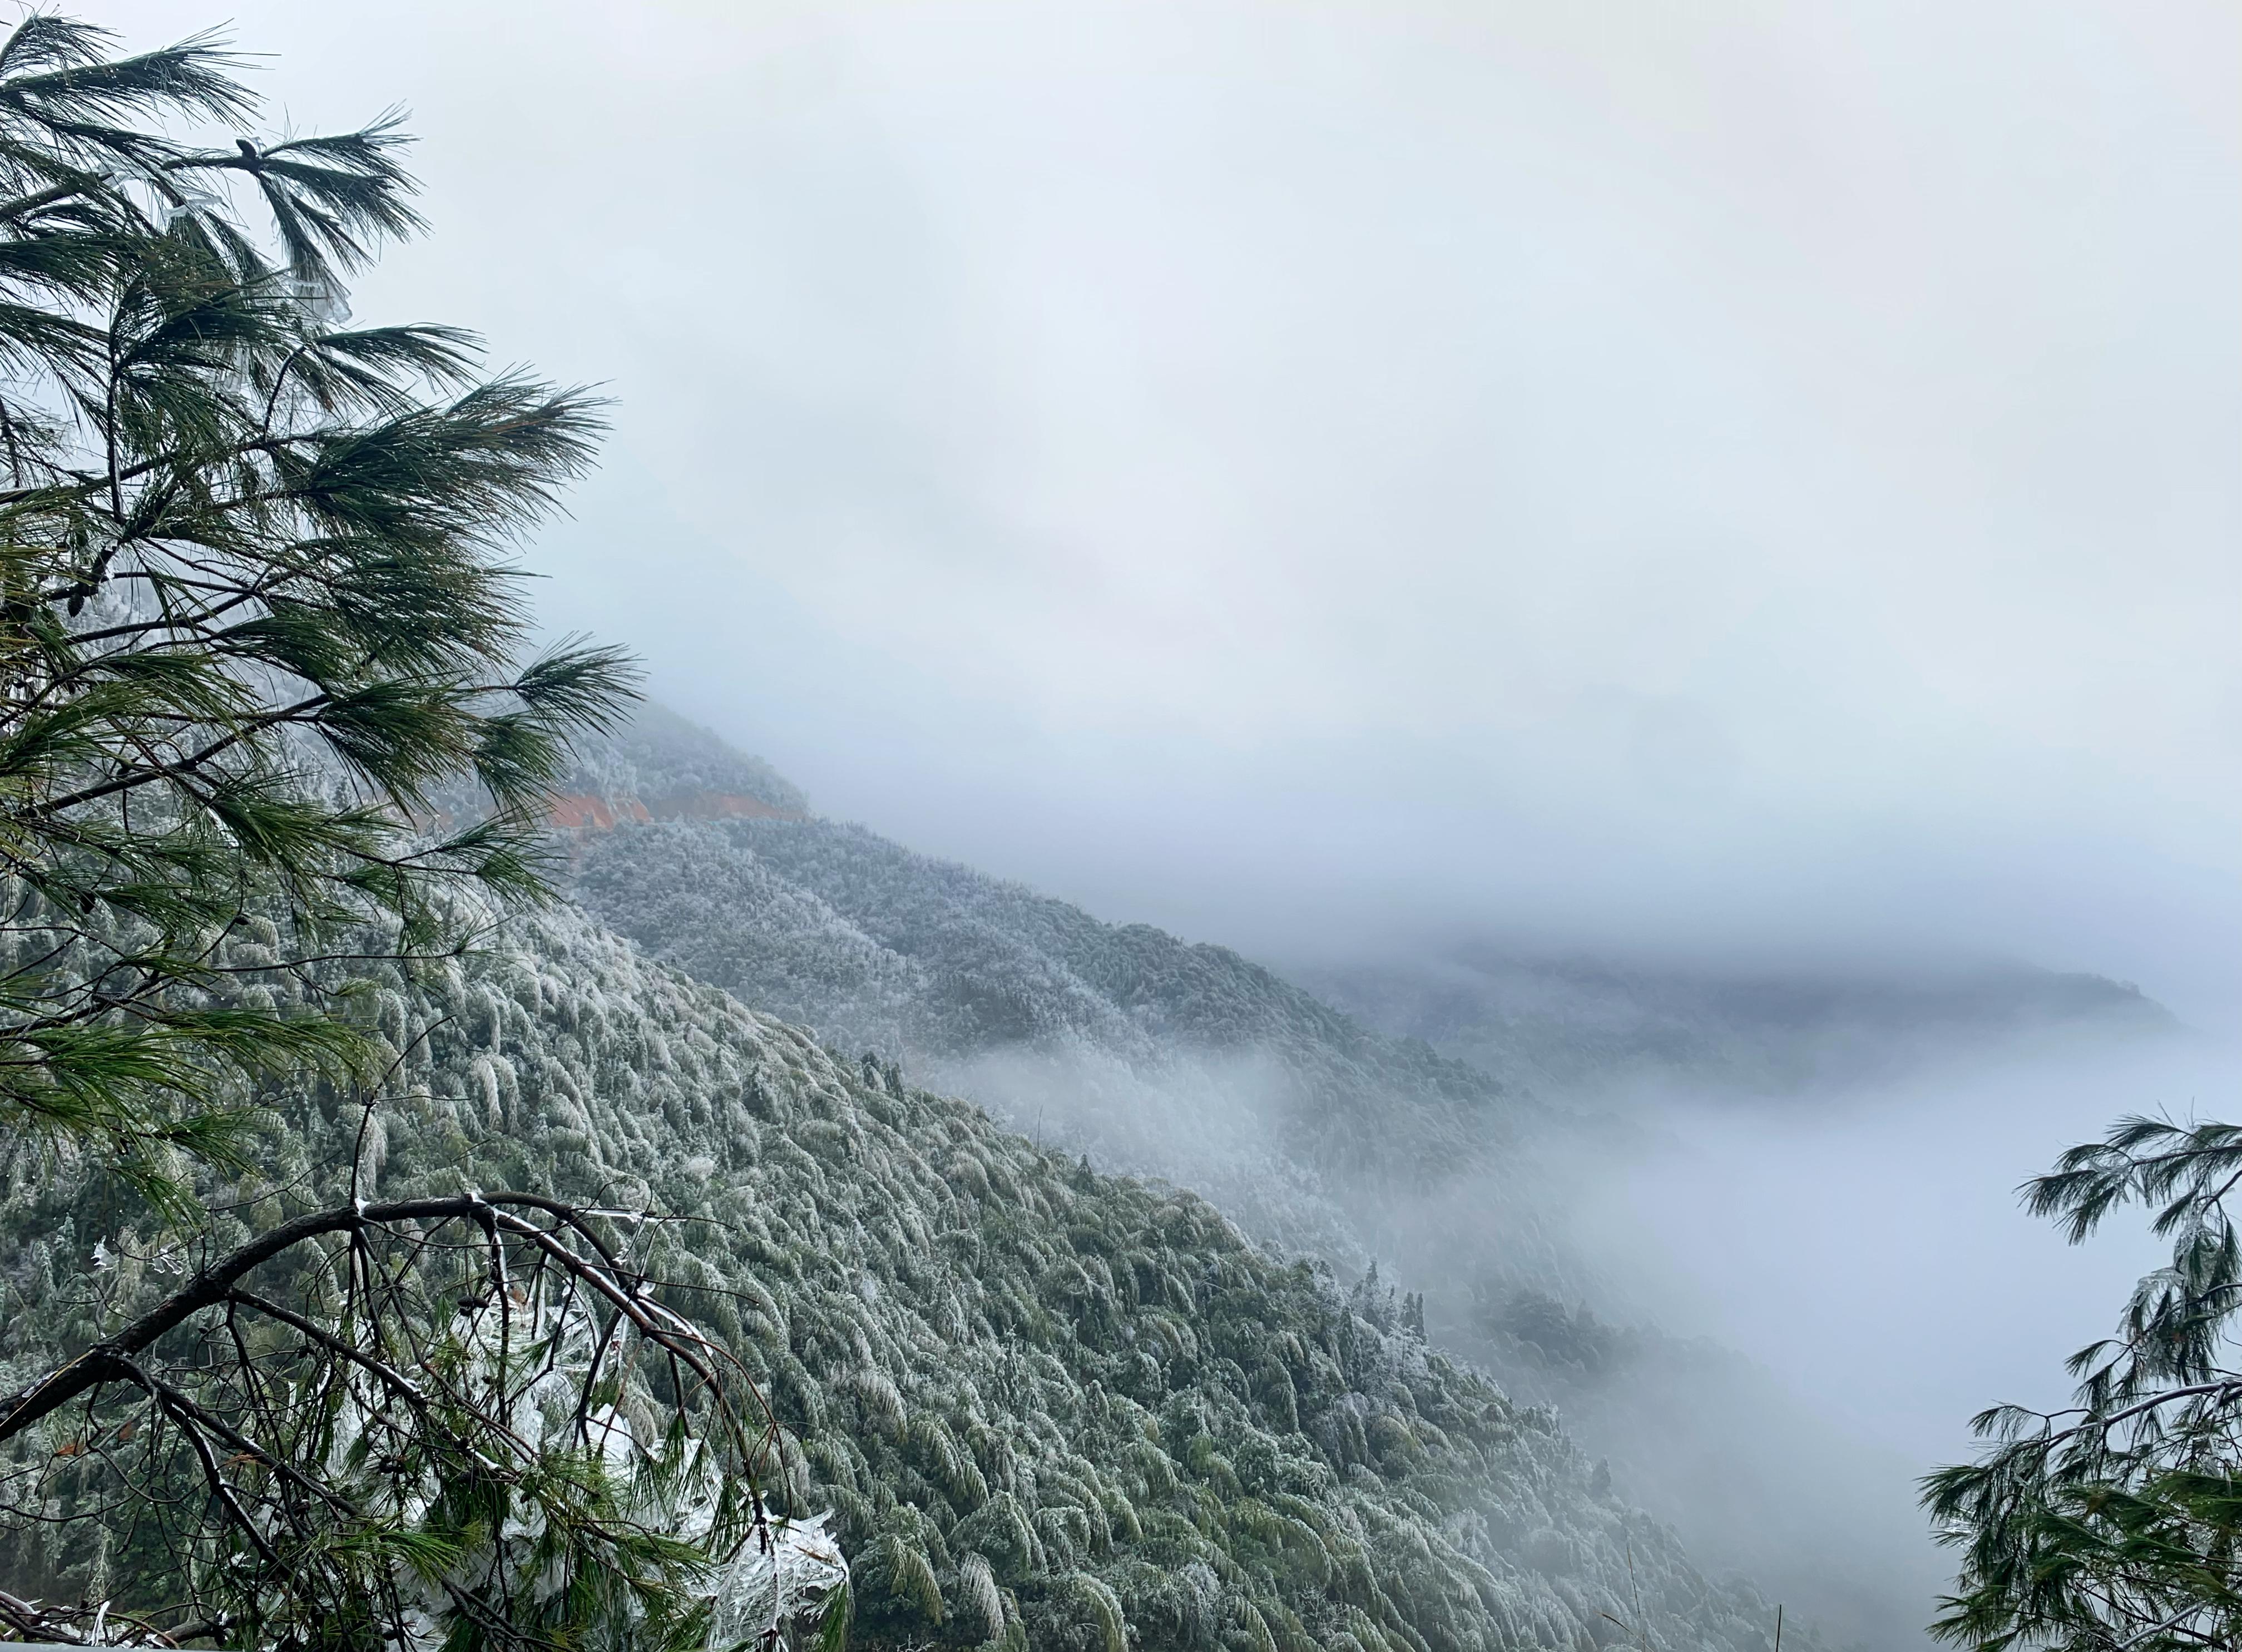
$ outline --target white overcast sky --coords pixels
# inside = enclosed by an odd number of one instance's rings
[[[143,45],[218,21],[260,53],[277,118],[327,130],[406,104],[434,229],[361,287],[360,315],[470,324],[507,359],[607,386],[619,401],[607,465],[534,550],[549,617],[640,648],[662,695],[782,763],[830,813],[1191,935],[1278,948],[1438,919],[1601,944],[1960,945],[2133,977],[2200,1017],[2222,1017],[2242,950],[2242,15],[2225,0],[1375,3],[745,3],[132,0],[92,11]]]

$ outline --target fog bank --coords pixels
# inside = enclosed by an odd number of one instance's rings
[[[1646,1087],[1639,1097],[1657,1142],[1631,1162],[1583,1179],[1578,1241],[1595,1252],[1631,1310],[1672,1333],[1712,1337],[1759,1367],[1759,1384],[1708,1380],[1701,1391],[1735,1446],[1721,1462],[1688,1462],[1663,1434],[1614,1445],[1649,1454],[1638,1495],[1680,1522],[1707,1561],[1730,1556],[1772,1590],[1799,1601],[1829,1597],[1833,1578],[1849,1584],[1856,1627],[1887,1636],[1922,1614],[1951,1568],[1929,1541],[1913,1497],[1914,1477],[1972,1454],[1968,1418],[2001,1400],[2051,1407],[2068,1402],[2063,1360],[2115,1328],[2131,1283],[2165,1259],[2136,1212],[2118,1212],[2098,1238],[2076,1249],[2020,1210],[2014,1190],[2074,1143],[2094,1138],[2125,1111],[2230,1116],[2241,1064],[2232,1047],[2182,1038],[2084,1044],[2071,1038],[1775,1107],[1715,1092]],[[1618,1430],[1689,1401],[1688,1387],[1650,1396],[1632,1418],[1616,1406],[1602,1425]],[[1575,1425],[1593,1439],[1600,1420],[1581,1417]]]
[[[487,326],[499,357],[608,386],[619,401],[608,461],[537,550],[549,618],[641,648],[667,696],[721,720],[839,813],[1124,915],[1259,946],[1293,931],[1456,913],[1601,944],[1936,943],[2127,976],[2200,1019],[2234,1000],[2242,686],[2227,631],[2241,601],[2234,450],[2242,433],[2242,125],[2230,83],[2242,21],[2207,0],[1777,9],[1735,4],[857,4],[279,3],[233,10],[292,108],[327,123],[408,104],[435,236],[386,260],[357,299],[365,318],[432,317]],[[105,11],[142,42],[210,24],[198,0],[129,0]]]

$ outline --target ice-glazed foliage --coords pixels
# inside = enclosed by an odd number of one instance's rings
[[[785,1511],[829,1513],[853,1568],[856,1646],[1440,1649],[1614,1644],[1624,1616],[1655,1647],[1762,1648],[1773,1615],[1750,1591],[1701,1577],[1660,1526],[1613,1501],[1547,1413],[1522,1408],[1426,1346],[1407,1306],[1373,1284],[1347,1292],[1315,1267],[1271,1260],[1194,1194],[1103,1175],[997,1126],[977,1108],[907,1085],[894,1065],[830,1055],[809,1035],[657,964],[577,912],[514,922],[485,955],[376,977],[373,1015],[398,1060],[393,1090],[366,1135],[345,1097],[273,1098],[276,1178],[316,1193],[358,1173],[370,1196],[514,1183],[616,1206],[650,1204],[696,1219],[674,1250],[675,1305],[715,1328],[759,1377],[784,1426]],[[125,1215],[104,1194],[17,1173],[0,1205],[11,1312],[0,1338],[0,1382],[19,1379],[70,1333],[97,1242],[118,1252]],[[64,1586],[98,1555],[50,1557]],[[253,1201],[220,1225],[266,1219]]]

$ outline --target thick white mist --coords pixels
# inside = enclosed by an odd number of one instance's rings
[[[1635,1488],[1680,1522],[1702,1561],[1745,1567],[1767,1587],[1882,1647],[1926,1620],[1950,1569],[1915,1507],[1914,1477],[1972,1452],[1968,1418],[1998,1400],[2056,1407],[2068,1396],[2062,1360],[2113,1327],[2127,1289],[2159,1256],[2137,1213],[2124,1212],[2079,1248],[2019,1208],[2017,1186],[2128,1111],[2231,1115],[2241,1065],[2232,1048],[2192,1038],[2061,1044],[1834,1093],[1770,1101],[1669,1088],[1636,1097],[1654,1139],[1634,1162],[1587,1184],[1580,1232],[1635,1317],[1734,1347],[1764,1373],[1765,1390],[1749,1410],[1712,1419],[1708,1433],[1734,1432],[1707,1474],[1730,1481],[1753,1518],[1725,1522],[1672,1500],[1674,1487]]]
[[[829,810],[1093,905],[1244,945],[1303,909],[1527,922],[1567,944],[1918,941],[2134,977],[2169,1003],[2184,972],[2232,994],[2242,684],[2232,644],[2242,347],[2234,7],[2205,0],[1952,0],[1940,6],[1208,0],[809,0],[613,7],[581,0],[119,0],[99,10],[143,46],[232,17],[299,130],[410,104],[433,236],[386,257],[352,299],[361,317],[487,327],[499,357],[609,388],[619,404],[607,461],[535,551],[547,617],[644,651],[665,694],[748,735]]]

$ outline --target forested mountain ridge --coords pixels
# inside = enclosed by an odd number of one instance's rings
[[[1187,944],[1147,924],[1111,924],[1028,887],[903,848],[864,828],[816,817],[801,790],[686,719],[651,705],[584,767],[574,785],[607,808],[611,820],[562,819],[575,833],[578,896],[662,956],[856,1045],[948,1058],[1010,1044],[1076,1041],[1134,1061],[1159,1060],[1178,1048],[1279,1050],[1324,1071],[1322,1086],[1376,1083],[1447,1100],[1491,1118],[1545,1115],[1548,1098],[1601,1095],[1648,1072],[1770,1093],[1889,1072],[1916,1058],[2067,1026],[2159,1033],[2178,1024],[2131,984],[2010,964],[1896,963],[1883,970],[1817,963],[1682,968],[1531,951],[1464,939],[1392,959],[1325,955],[1272,968],[1218,945]],[[728,823],[670,847],[604,842],[601,827],[681,820]]]
[[[1737,1093],[1776,1098],[1888,1078],[1925,1062],[2068,1032],[2158,1036],[2179,1030],[2172,1015],[2132,984],[2091,974],[2043,970],[2015,963],[1924,963],[1877,971],[1821,964],[1787,968],[1764,963],[1711,969],[1657,970],[1585,957],[1536,956],[1479,943],[1456,942],[1443,951],[1388,962],[1304,963],[1294,973],[1323,998],[1393,1037],[1417,1039],[1515,1084],[1574,1094],[1615,1095],[1647,1080],[1718,1086]]]
[[[1467,1064],[1371,1031],[1226,948],[1187,944],[1147,925],[1108,926],[1067,904],[902,849],[857,826],[728,819],[590,835],[579,849],[573,892],[589,911],[688,972],[811,1026],[834,1044],[909,1059],[963,1081],[979,1058],[1001,1051],[1017,1075],[977,1067],[970,1088],[995,1101],[1050,1106],[1049,1122],[1078,1146],[1167,1173],[1197,1159],[1164,1157],[1160,1134],[1185,1122],[1162,1117],[1148,1089],[1221,1088],[1224,1116],[1298,1165],[1396,1186],[1488,1158],[1534,1105]],[[1104,1086],[1104,1100],[1032,1096],[1061,1082],[1057,1070],[1037,1062],[1061,1064],[1068,1087]]]
[[[1025,1128],[1116,1165],[1197,1185],[1259,1237],[1362,1266],[1374,1254],[1405,1259],[1420,1240],[1425,1195],[1467,1182],[1500,1197],[1473,1199],[1473,1245],[1495,1258],[1498,1286],[1594,1295],[1546,1219],[1547,1192],[1520,1185],[1521,1149],[1558,1143],[1567,1158],[1608,1152],[1634,1128],[1607,1110],[1633,1083],[1715,1084],[1736,1093],[1777,1093],[2057,1025],[2164,1029],[2171,1017],[2130,986],[2017,967],[1950,977],[1716,977],[1460,949],[1455,957],[1310,969],[1296,982],[1222,945],[1189,944],[1146,924],[1108,924],[1062,899],[900,846],[863,827],[817,817],[790,787],[791,816],[721,817],[672,802],[661,822],[634,806],[641,795],[676,799],[740,758],[714,734],[657,711],[587,765],[576,784],[606,801],[620,828],[571,831],[572,893],[588,910],[663,959],[847,1047],[905,1059]],[[1441,1233],[1442,1272],[1453,1273],[1454,1235]]]
[[[1185,944],[1148,924],[1106,924],[1064,901],[900,847],[863,828],[811,817],[802,795],[773,776],[767,789],[785,816],[809,830],[734,829],[695,835],[677,854],[695,888],[759,919],[765,931],[750,949],[726,934],[708,904],[695,910],[649,869],[633,866],[660,853],[626,836],[620,847],[589,831],[578,839],[578,892],[592,906],[628,915],[648,930],[654,950],[694,960],[695,975],[751,984],[755,1001],[795,1008],[844,1041],[893,1050],[900,1036],[916,1048],[950,1054],[1001,1043],[1081,1036],[1135,1058],[1155,1058],[1179,1041],[1212,1048],[1265,1040],[1321,1051],[1353,1079],[1396,1073],[1432,1093],[1471,1105],[1503,1094],[1504,1087],[1472,1066],[1388,1039],[1225,946]],[[692,808],[697,776],[736,755],[704,731],[654,711],[616,744],[617,756],[585,769],[578,782],[611,802],[621,820],[718,819],[715,807]],[[769,959],[770,946],[816,943],[836,954],[809,978]],[[927,995],[897,1026],[898,1005],[878,984],[902,971]],[[621,773],[634,784],[619,796],[608,777]],[[723,863],[744,848],[753,862]],[[649,795],[670,801],[633,809]]]
[[[1227,947],[1188,944],[1146,924],[1106,924],[1064,901],[903,848],[861,827],[820,819],[686,818],[635,825],[629,796],[609,794],[621,825],[570,833],[571,894],[602,921],[689,973],[808,1027],[834,1045],[897,1058],[987,1104],[1016,1125],[1114,1166],[1198,1185],[1259,1238],[1359,1266],[1400,1246],[1370,1216],[1396,1194],[1473,1169],[1507,1175],[1517,1141],[1545,1119],[1536,1099],[1423,1044],[1377,1032]],[[668,715],[636,729],[631,773],[643,789],[660,792],[722,760],[717,737]],[[1520,1265],[1544,1284],[1564,1280],[1561,1260],[1521,1203],[1513,1239]],[[592,789],[618,767],[602,754],[577,782]]]
[[[784,1426],[785,1506],[832,1512],[857,1569],[857,1645],[1082,1649],[1472,1649],[1608,1645],[1621,1634],[1601,1614],[1628,1615],[1655,1646],[1762,1651],[1773,1615],[1748,1588],[1698,1575],[1664,1528],[1621,1505],[1554,1424],[1426,1346],[1406,1303],[1261,1254],[1191,1193],[1103,1175],[997,1126],[978,1108],[908,1085],[893,1064],[832,1056],[807,1034],[660,965],[576,911],[513,920],[484,951],[433,966],[378,968],[371,1006],[397,1068],[369,1121],[344,1095],[297,1088],[269,1096],[270,1181],[209,1190],[225,1241],[350,1187],[390,1199],[507,1183],[681,1219],[668,1263],[679,1305],[712,1325],[762,1384]],[[38,1369],[163,1273],[99,1182],[28,1176],[18,1160],[0,1213],[12,1312],[0,1336],[0,1383]],[[61,1588],[130,1558],[104,1552],[17,1555]]]
[[[1903,1061],[1910,1012],[1928,1007],[1962,1046],[2039,1024],[2155,1025],[2162,1011],[2117,984],[2011,971],[1966,992],[1934,979],[1897,991],[1801,977],[1765,994],[1675,973],[1487,959],[1474,971],[1433,962],[1309,973],[1310,990],[1225,947],[1190,944],[1147,926],[1106,924],[1071,904],[809,813],[802,820],[687,818],[567,833],[574,898],[661,958],[854,1051],[876,1051],[985,1105],[1010,1125],[1097,1164],[1194,1187],[1259,1242],[1359,1277],[1373,1259],[1420,1300],[1433,1340],[1477,1363],[1514,1394],[1561,1407],[1574,1435],[1610,1461],[1618,1488],[1682,1527],[1694,1549],[1771,1578],[1876,1645],[1909,1644],[1920,1578],[1897,1578],[1861,1553],[1843,1481],[1848,1474],[1900,1474],[1882,1459],[1818,1481],[1822,1427],[1742,1357],[1634,1320],[1625,1286],[1584,1266],[1571,1238],[1576,1204],[1658,1124],[1621,1105],[1631,1081],[1723,1085],[1728,1094],[1777,1093],[1836,1073],[1851,1049]],[[651,789],[715,760],[716,736],[668,719],[640,743],[634,769]]]

